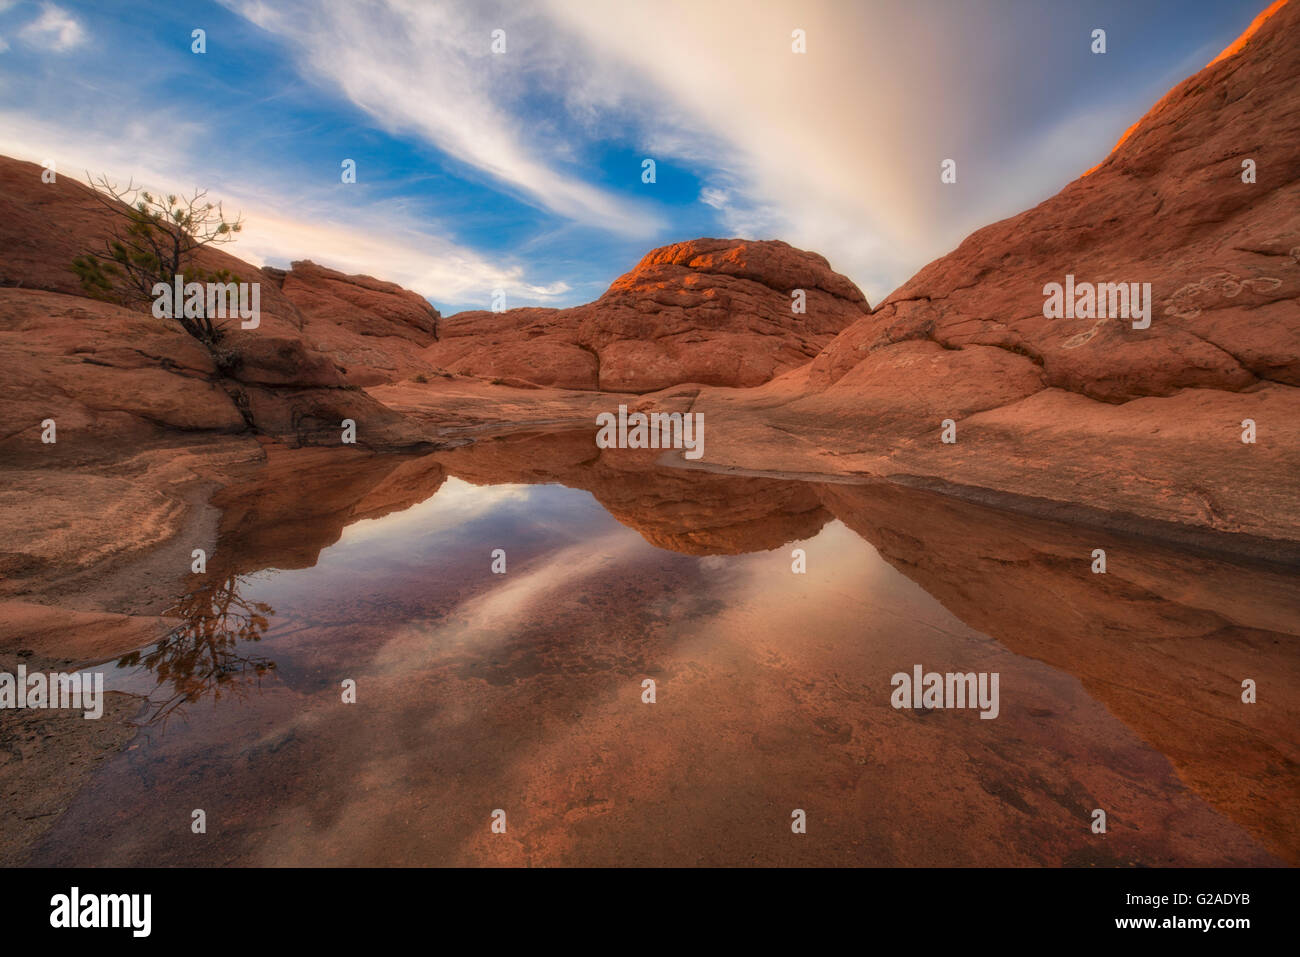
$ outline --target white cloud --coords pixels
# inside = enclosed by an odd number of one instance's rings
[[[506,54],[494,55],[490,50],[492,23],[487,8],[458,8],[428,0],[394,0],[362,6],[305,2],[269,9],[265,4],[248,0],[223,0],[230,8],[291,44],[307,74],[336,88],[390,132],[412,132],[473,168],[516,191],[523,199],[572,220],[628,236],[651,237],[664,227],[661,219],[647,208],[587,183],[582,175],[564,173],[545,157],[560,161],[572,155],[572,146],[555,131],[528,128],[511,111],[512,103],[526,94],[530,65],[553,69],[549,53],[511,11],[498,22],[508,22]]]
[[[62,53],[77,47],[86,41],[87,35],[80,22],[61,8],[51,3],[45,3],[39,16],[20,31],[19,36],[31,45]]]
[[[729,181],[703,189],[700,200],[718,209],[725,227],[748,238],[777,238],[823,254],[876,302],[975,228],[1019,211],[1079,175],[1097,151],[1087,136],[1120,118],[1134,119],[1132,102],[1085,114],[1070,137],[1071,115],[1063,109],[1054,128],[1017,121],[1036,89],[1032,71],[1015,57],[1037,23],[992,19],[979,4],[917,4],[911,0],[888,0],[858,5],[826,0],[709,0],[632,0],[596,5],[586,0],[546,0],[556,27],[573,37],[573,59],[599,61],[606,101],[643,110],[655,144],[723,171]],[[961,188],[939,189],[939,162],[954,154],[959,159]],[[791,30],[806,29],[808,53],[791,53]],[[1102,155],[1113,138],[1100,133]]]
[[[564,282],[542,285],[527,282],[522,265],[499,265],[466,248],[419,230],[413,223],[381,218],[379,229],[342,220],[308,220],[281,216],[271,208],[244,201],[237,194],[226,192],[233,200],[227,205],[241,209],[248,223],[230,252],[258,265],[274,260],[308,259],[348,273],[365,273],[390,281],[440,302],[461,304],[481,301],[483,308],[489,308],[491,289],[505,288],[512,303],[558,298],[569,289]],[[373,209],[356,218],[373,221]]]
[[[712,187],[702,187],[699,197],[699,201],[716,209],[721,210],[727,206],[729,198],[729,193],[725,190]]]
[[[421,536],[426,537],[452,532],[498,509],[505,503],[526,503],[536,486],[509,484],[490,486],[474,485],[450,475],[432,496],[400,513],[392,513],[377,519],[365,519],[352,523],[345,528],[329,556],[333,558],[344,550],[391,537],[395,528],[418,528]]]

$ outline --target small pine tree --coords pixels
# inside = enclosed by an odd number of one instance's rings
[[[160,196],[134,186],[133,182],[120,189],[105,176],[97,179],[86,174],[97,199],[118,218],[103,251],[88,252],[75,258],[71,265],[88,297],[130,306],[152,303],[154,286],[159,282],[171,285],[176,275],[198,282],[239,282],[239,278],[228,270],[206,271],[194,265],[195,252],[203,246],[230,243],[243,228],[242,216],[227,220],[220,204],[207,201],[207,190],[197,190],[187,197],[174,194]],[[210,347],[220,342],[224,330],[205,314],[198,317],[175,316],[176,321],[190,334]]]

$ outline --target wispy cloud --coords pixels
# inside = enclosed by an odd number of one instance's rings
[[[756,4],[745,0],[631,0],[595,5],[585,0],[547,0],[547,10],[559,27],[576,38],[572,57],[603,62],[604,98],[624,109],[645,107],[657,147],[713,167],[699,201],[715,208],[726,227],[745,236],[780,238],[823,253],[876,301],[977,227],[1024,209],[1074,179],[1163,89],[1158,81],[1113,93],[1096,79],[1122,77],[1122,68],[1084,60],[1094,72],[1077,80],[1060,66],[1058,49],[1087,57],[1087,32],[1051,10],[1020,17],[988,5],[886,0],[860,5],[824,0]],[[940,162],[948,157],[958,160],[959,185],[944,188],[939,181]],[[793,53],[790,34],[796,27],[806,31],[807,53]],[[1087,82],[1095,88],[1077,107],[1069,94]]]
[[[337,89],[389,132],[413,133],[543,208],[573,220],[626,235],[650,237],[663,228],[663,219],[642,205],[590,184],[580,173],[567,173],[545,157],[564,159],[571,147],[516,113],[519,98],[527,95],[527,76],[536,77],[550,60],[538,34],[518,25],[521,17],[483,6],[470,7],[423,0],[391,0],[363,5],[329,4],[306,0],[269,7],[249,0],[222,0],[227,6],[288,43],[308,75]],[[507,22],[504,54],[492,53],[492,30]]]
[[[709,206],[720,210],[726,208],[729,198],[729,193],[725,190],[712,187],[704,187],[700,193],[700,201]]]
[[[19,31],[19,37],[33,46],[59,53],[67,52],[83,44],[87,38],[85,30],[77,19],[53,3],[43,3],[40,15]]]
[[[777,238],[823,254],[876,302],[970,232],[1044,199],[1104,156],[1119,134],[1171,86],[1249,22],[1260,0],[1160,0],[1107,7],[1114,53],[1095,58],[1087,50],[1093,10],[1029,0],[875,0],[869,5],[830,0],[617,0],[547,0],[526,6],[502,0],[220,0],[225,10],[180,0],[150,6],[67,3],[74,15],[49,1],[14,5],[2,20],[15,47],[0,60],[5,152],[123,176],[149,174],[157,184],[202,183],[243,206],[250,222],[237,253],[275,263],[302,257],[404,283],[445,305],[479,308],[501,287],[512,304],[566,304],[591,298],[653,245],[707,235]],[[215,54],[192,56],[183,40],[201,8]],[[337,165],[345,156],[358,158],[359,181],[341,189]],[[643,156],[658,162],[655,185],[639,180]],[[957,161],[957,183],[940,184],[940,163]],[[794,28],[806,30],[807,53],[791,51]],[[493,53],[494,30],[504,30],[505,53]],[[133,50],[129,74],[116,51]]]

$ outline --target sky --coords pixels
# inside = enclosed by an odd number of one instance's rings
[[[444,313],[491,307],[494,290],[504,289],[507,306],[568,306],[593,300],[653,247],[705,236],[781,240],[822,254],[875,303],[976,229],[1044,200],[1106,156],[1120,135],[1170,88],[1208,63],[1267,5],[1266,0],[670,0],[460,0],[92,0],[0,0],[0,151],[84,180],[88,171],[176,192],[204,186],[247,224],[229,252],[262,266],[302,259],[399,283],[424,295]],[[939,181],[945,159],[956,161],[956,183]],[[1106,53],[1092,53],[1093,30],[1106,30]],[[343,183],[343,161],[355,161],[356,182]],[[193,52],[195,29],[203,29],[206,53]],[[793,31],[802,29],[806,52],[794,53]],[[646,159],[654,160],[654,183],[643,181]],[[492,50],[497,30],[504,31],[504,52]]]

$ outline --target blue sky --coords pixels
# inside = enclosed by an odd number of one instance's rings
[[[251,261],[283,266],[299,257],[401,283],[426,295],[443,312],[488,307],[494,288],[506,289],[508,306],[589,302],[654,246],[704,236],[779,238],[824,255],[876,302],[974,229],[1039,202],[1104,157],[1120,134],[1174,84],[1203,66],[1247,27],[1266,0],[1117,0],[1097,3],[1017,0],[702,0],[694,3],[567,0],[509,3],[420,0],[264,0],[95,2],[0,0],[0,153],[56,163],[61,175],[84,177],[84,170],[181,190],[201,184],[245,214],[248,226],[231,251]],[[958,184],[939,183],[940,162],[957,160]],[[1091,31],[1107,30],[1107,53],[1090,52]],[[791,30],[806,31],[807,53],[791,53]],[[357,162],[357,183],[340,182],[342,160]],[[190,52],[195,28],[206,30],[206,54]],[[656,183],[641,182],[644,158],[656,161]],[[495,29],[505,30],[506,53],[491,52]]]

